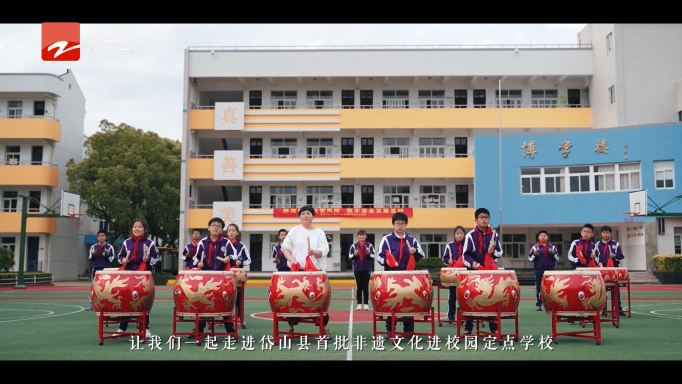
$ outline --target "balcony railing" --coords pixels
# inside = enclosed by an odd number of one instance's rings
[[[58,168],[58,165],[52,163],[40,161],[13,161],[14,159],[4,161],[0,161],[0,166],[9,165],[35,165],[50,166]]]
[[[18,115],[20,116],[14,115],[0,115],[0,119],[47,119],[59,122],[59,120],[51,116],[43,115]]]
[[[517,49],[522,50],[549,49],[592,49],[592,44],[517,44],[513,45],[501,44],[490,44],[486,45],[333,45],[311,46],[191,46],[187,48],[191,51],[203,51],[207,52],[214,51],[326,51],[330,50],[334,51],[355,50],[470,50],[474,49],[479,50],[484,50],[488,49],[493,50],[513,50]]]
[[[344,204],[314,205],[314,209],[323,208],[356,208],[360,209],[365,208],[403,208],[438,209],[463,208],[468,208],[468,204],[458,204],[454,207],[444,206],[436,207],[432,206],[435,204],[429,204],[405,207],[398,204],[389,204],[379,203],[377,204],[362,204],[359,206]],[[265,203],[261,204],[252,204],[244,203],[242,206],[243,209],[262,209],[285,208],[292,208],[299,209],[302,205],[292,205],[288,206],[282,205],[273,205]],[[190,204],[190,209],[213,209],[213,204]]]
[[[302,109],[306,110],[315,109],[403,109],[469,109],[499,108],[495,101],[489,104],[481,105],[441,105],[437,106],[419,105],[393,105],[379,106],[357,105],[332,105],[316,106],[312,107],[307,105],[288,106],[270,105],[269,104],[258,106],[248,106],[248,110],[259,109],[267,109],[269,110],[280,109],[284,110],[289,109]],[[526,104],[510,105],[504,104],[501,108],[590,108],[590,104],[558,104],[548,105]],[[215,106],[194,106],[191,110],[214,110]]]
[[[251,155],[247,158],[253,159],[257,158],[262,159],[330,159],[353,158],[409,158],[413,159],[420,158],[462,158],[473,157],[473,155],[469,156],[468,154],[455,154],[433,155],[422,155],[412,154],[408,155],[386,154],[355,154],[351,155],[333,154],[326,156],[316,156],[310,157],[306,154],[280,155],[265,154],[263,155]],[[210,159],[214,158],[214,154],[208,155],[190,155],[191,159]]]

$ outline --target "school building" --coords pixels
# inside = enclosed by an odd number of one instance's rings
[[[190,241],[192,228],[200,228],[206,236],[209,219],[216,216],[239,225],[252,259],[251,270],[274,271],[270,256],[279,228],[289,229],[299,224],[298,209],[307,203],[317,208],[314,224],[326,232],[330,246],[328,271],[350,270],[347,253],[359,229],[366,230],[373,245],[392,230],[391,214],[402,209],[409,217],[407,232],[419,240],[428,257],[441,257],[456,225],[473,228],[475,208],[485,206],[491,211],[492,225],[500,226],[499,207],[502,201],[503,267],[529,267],[521,262],[540,228],[562,228],[551,233],[564,245],[584,222],[623,224],[621,213],[628,210],[627,201],[616,207],[626,190],[604,194],[593,185],[594,165],[621,165],[593,151],[595,157],[573,156],[595,148],[583,148],[597,136],[609,146],[627,136],[610,129],[627,126],[664,124],[679,121],[682,108],[682,64],[677,59],[682,25],[616,25],[589,25],[578,33],[576,45],[408,47],[189,47],[184,54],[183,135],[180,247]],[[520,172],[527,167],[542,168],[563,166],[568,178],[573,166],[588,167],[589,191],[579,185],[580,197],[568,192],[551,195],[522,192]],[[639,189],[647,187],[653,161],[674,159],[672,151],[666,159],[627,155],[641,167]],[[535,140],[534,158],[520,156],[522,144]],[[572,142],[569,157],[562,157],[556,139]],[[662,200],[669,192],[650,189],[649,195]],[[592,203],[581,217],[583,201],[600,201],[606,204]],[[644,268],[633,257],[630,269]],[[643,147],[641,140],[629,140],[628,145]],[[624,232],[620,231],[613,237],[623,243]],[[567,179],[564,186],[569,191],[574,179]],[[600,176],[614,179],[605,169]]]
[[[62,190],[69,191],[65,164],[72,157],[76,162],[82,161],[84,136],[85,97],[72,71],[67,68],[66,73],[59,75],[44,73],[0,73],[0,194],[2,198],[0,209],[0,246],[7,248],[15,253],[14,271],[18,272],[21,228],[22,196],[29,196],[39,201],[41,205],[31,202],[28,207],[28,213],[45,213],[45,206],[50,207],[56,204],[56,210],[59,211]],[[76,280],[80,265],[84,265],[86,254],[74,219],[64,218],[28,218],[26,226],[24,272],[51,272],[54,280]]]

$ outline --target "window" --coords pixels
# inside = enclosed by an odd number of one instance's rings
[[[526,234],[502,234],[502,241],[503,257],[519,258],[520,255],[522,259],[527,256],[526,249]]]
[[[270,234],[269,236],[270,244],[269,253],[270,257],[272,255],[272,251],[277,244],[279,244],[279,234]]]
[[[28,211],[29,212],[40,212],[41,191],[31,191],[30,190],[29,195],[32,199],[29,200]]]
[[[425,254],[426,257],[442,257],[445,251],[448,242],[448,238],[446,234],[422,234],[419,239],[420,245]]]
[[[573,108],[580,107],[580,92],[582,92],[578,89],[568,89],[567,92],[567,101],[570,107]]]
[[[308,186],[306,189],[307,194],[306,198],[307,200],[307,204],[316,207],[320,207],[326,205],[332,206],[333,202],[333,186],[315,187]]]
[[[18,165],[20,161],[20,146],[7,146],[6,149],[6,160],[7,164],[12,165]]]
[[[15,251],[16,243],[15,245],[16,239],[15,237],[2,237],[0,240],[0,246],[9,249],[14,253]]]
[[[410,186],[384,186],[384,208],[404,208],[409,207],[409,202]]]
[[[455,108],[467,108],[467,91],[466,89],[464,90],[455,90],[454,92],[454,96]]]
[[[354,205],[354,186],[341,186],[341,199],[342,207],[345,208],[352,208]]]
[[[640,163],[627,163],[625,164],[618,164],[619,186],[618,190],[637,190],[641,189]]]
[[[569,174],[573,174],[569,178],[570,192],[589,192],[590,190],[589,180],[590,166],[578,166],[576,167],[569,167]]]
[[[561,234],[549,234],[549,238],[548,240],[550,244],[554,245],[557,250],[559,255],[563,255],[563,235]]]
[[[501,101],[503,108],[520,108],[522,103],[522,90],[503,90],[500,97],[500,90],[495,90],[496,106],[500,107],[499,106]]]
[[[420,158],[444,158],[445,148],[445,138],[419,138],[420,152]]]
[[[521,168],[521,194],[536,193],[541,193],[540,186],[540,175],[541,173],[539,168]]]
[[[609,91],[609,95],[610,105],[616,104],[615,103],[615,90],[614,86],[612,86],[607,90]]]
[[[613,49],[613,37],[612,33],[609,33],[606,38],[606,43],[607,53],[610,53]]]
[[[250,91],[249,106],[250,109],[261,109],[262,103],[262,91]]]
[[[21,101],[9,101],[8,106],[8,114],[9,118],[21,118],[22,114],[22,108],[23,102]]]
[[[420,108],[444,108],[445,100],[445,90],[421,90],[418,92],[419,102]]]
[[[456,208],[468,208],[469,202],[468,190],[468,186],[466,185],[456,185],[455,189],[456,191],[455,198],[456,196]]]
[[[361,157],[364,158],[373,158],[374,150],[374,139],[372,138],[361,138]]]
[[[296,107],[297,97],[297,91],[271,91],[271,105],[277,109],[293,109]]]
[[[595,191],[611,191],[615,190],[615,165],[600,165],[598,166],[593,166],[595,188]]]
[[[678,255],[682,253],[682,227],[674,227],[674,240],[675,254]]]
[[[332,156],[333,140],[332,138],[326,138],[324,139],[307,139],[307,158],[327,158]]]
[[[342,158],[353,158],[354,152],[354,138],[342,138],[341,141],[341,152]]]
[[[17,212],[18,196],[18,191],[4,191],[3,194],[3,207],[2,205],[3,212]]]
[[[558,94],[557,90],[532,90],[531,94],[532,96],[532,104],[534,108],[555,108],[558,102]]]
[[[420,200],[421,208],[445,208],[446,194],[446,186],[420,186]]]
[[[330,108],[332,104],[333,95],[333,91],[307,91],[306,100],[307,108],[311,109],[315,109]]]
[[[543,168],[544,175],[545,193],[561,193],[565,192],[565,168]]]
[[[253,138],[251,139],[250,140],[250,158],[262,158],[263,150],[263,139],[261,138]]]
[[[467,157],[468,155],[467,142],[467,138],[465,137],[456,137],[455,140],[455,157]]]
[[[657,218],[658,234],[660,235],[664,235],[665,233],[665,219],[660,217]]]
[[[297,188],[295,186],[291,187],[270,187],[270,204],[271,208],[296,208],[297,204],[296,203]]]
[[[256,209],[261,208],[262,206],[262,186],[250,186],[249,189],[249,208]]]
[[[383,91],[383,108],[408,108],[409,104],[409,91],[405,90],[399,91],[390,90],[388,91]]]
[[[674,163],[671,159],[670,161],[654,161],[655,183],[657,189],[670,189],[674,188]]]
[[[409,150],[409,138],[384,138],[383,143],[384,155],[388,158],[407,158]]]
[[[296,148],[297,144],[296,139],[271,139],[271,152],[274,158],[295,158]]]
[[[371,90],[361,90],[360,93],[360,104],[362,109],[369,109],[373,108],[373,91]]]
[[[355,91],[353,90],[343,90],[342,93],[342,108],[345,109],[353,109],[355,104],[354,99]]]
[[[34,116],[44,116],[45,114],[45,101],[34,101]]]
[[[361,186],[361,200],[362,208],[373,208],[374,206],[374,186]]]
[[[474,108],[486,108],[486,90],[473,90],[473,100]]]

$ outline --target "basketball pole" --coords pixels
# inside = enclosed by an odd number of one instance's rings
[[[498,100],[499,126],[498,134],[499,138],[499,196],[499,220],[498,231],[500,246],[502,247],[501,229],[502,221],[502,123],[502,110],[501,95],[502,91],[501,86],[502,79],[498,80],[499,88]]]
[[[62,216],[59,214],[53,213],[54,211],[50,208],[47,209],[46,213],[30,214],[28,212],[28,202],[31,197],[23,195],[19,195],[22,199],[22,209],[21,230],[20,239],[19,262],[17,280],[17,284],[13,287],[16,289],[26,289],[24,282],[24,266],[25,254],[26,228],[27,218],[58,218]]]

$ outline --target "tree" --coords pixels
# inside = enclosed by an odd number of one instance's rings
[[[14,252],[7,248],[0,246],[0,272],[8,272],[12,269],[15,264],[14,256]]]
[[[128,238],[134,219],[145,219],[149,225],[149,234],[158,240],[159,245],[177,247],[179,232],[180,176],[181,142],[159,137],[156,133],[144,131],[123,123],[116,125],[103,119],[100,124],[101,131],[94,134],[85,141],[85,158],[77,165],[72,158],[66,164],[68,181],[72,192],[80,194],[82,203],[87,205],[86,215],[104,221],[110,231],[109,240],[113,243],[118,238]]]

